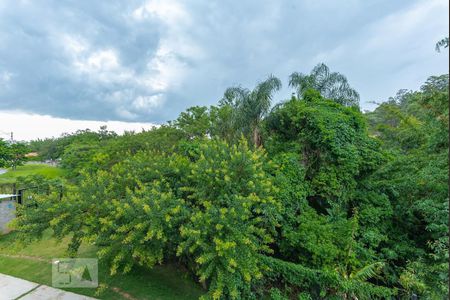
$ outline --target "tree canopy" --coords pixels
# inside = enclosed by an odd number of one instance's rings
[[[22,165],[26,161],[25,155],[29,150],[25,143],[17,142],[12,142],[14,143],[7,142],[0,138],[0,167],[10,167],[14,169],[18,166]]]

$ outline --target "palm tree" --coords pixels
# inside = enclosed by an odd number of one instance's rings
[[[296,89],[297,95],[298,98],[302,98],[305,92],[309,89],[314,89],[320,92],[323,97],[330,99],[347,106],[358,106],[360,97],[357,91],[350,87],[345,76],[337,72],[331,72],[326,64],[320,63],[313,69],[309,75],[306,75],[302,73],[295,72],[290,76],[289,85],[290,86]]]
[[[251,91],[240,86],[228,88],[224,93],[224,97],[221,101],[221,105],[231,105],[233,108],[233,115],[234,125],[236,129],[251,137],[253,144],[258,148],[261,144],[261,135],[260,128],[261,122],[268,113],[271,106],[272,98],[274,92],[280,90],[282,85],[280,80],[271,74],[267,79],[257,84],[257,86]]]
[[[436,43],[435,50],[438,52],[440,52],[441,47],[446,48],[448,48],[449,44],[449,37],[446,37],[440,40],[440,41]]]

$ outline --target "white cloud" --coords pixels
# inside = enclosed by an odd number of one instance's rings
[[[10,81],[13,76],[13,73],[7,71],[4,71],[0,72],[0,86],[7,87]]]
[[[103,50],[94,52],[92,55],[90,55],[87,61],[87,64],[90,69],[106,71],[109,71],[118,67],[119,65],[117,56],[114,50],[110,49],[106,49],[108,50]]]
[[[81,54],[87,50],[89,46],[88,46],[87,42],[82,39],[78,37],[73,36],[66,34],[60,35],[60,39],[62,43],[63,48],[68,52],[68,54],[75,57]]]
[[[134,10],[132,14],[135,19],[139,20],[143,20],[150,17],[154,17],[158,18],[162,21],[169,24],[175,25],[181,21],[185,21],[190,18],[181,4],[175,1],[169,0],[152,0],[148,1],[141,6]]]
[[[135,120],[138,116],[137,114],[132,112],[126,108],[122,106],[121,106],[117,108],[116,109],[116,114],[123,119],[128,120]]]
[[[65,50],[74,67],[83,75],[88,75],[96,79],[104,81],[110,81],[114,78],[117,79],[122,77],[125,80],[129,80],[132,76],[131,72],[120,65],[118,55],[116,50],[111,48],[103,49],[96,49],[80,36],[72,36],[68,34],[61,34],[60,41],[61,47]]]
[[[151,123],[126,122],[114,121],[106,121],[102,122],[98,121],[70,120],[69,119],[57,118],[46,115],[29,114],[17,111],[0,111],[0,138],[7,139],[9,138],[9,133],[13,131],[15,140],[28,140],[40,138],[54,137],[58,137],[63,133],[70,133],[80,129],[90,129],[96,131],[100,128],[100,126],[106,125],[108,129],[121,134],[125,131],[133,131],[138,132],[150,129],[155,125]]]
[[[159,107],[163,104],[164,100],[164,98],[162,94],[156,94],[158,95],[146,96],[140,96],[135,99],[132,104],[134,109],[137,110],[150,110]]]
[[[86,55],[79,55],[75,58],[73,63],[76,68],[81,72],[90,75],[95,76],[99,79],[105,80],[105,78],[120,78],[120,75],[126,74],[127,75],[125,79],[128,79],[128,72],[120,66],[117,55],[115,50],[111,49],[100,50],[94,51]],[[78,53],[87,52],[82,48],[77,48]],[[104,76],[103,72],[104,73],[109,73],[109,75]]]
[[[115,114],[121,118],[128,120],[133,120],[142,116],[142,113],[149,113],[162,106],[166,99],[165,93],[178,87],[186,76],[188,67],[184,61],[185,58],[192,58],[201,53],[185,33],[186,28],[191,24],[191,19],[186,9],[178,1],[164,1],[148,1],[134,10],[131,14],[134,20],[140,23],[150,19],[157,19],[162,26],[165,33],[159,41],[156,49],[146,62],[145,67],[138,72],[133,68],[121,63],[119,49],[111,48],[98,49],[80,35],[62,34],[60,41],[77,72],[79,80],[86,80],[86,75],[90,82],[99,84],[116,85],[115,90],[104,92],[102,102],[116,105]],[[147,26],[143,22],[140,26]]]
[[[145,3],[134,11],[132,15],[136,20],[141,21],[149,19],[156,19],[164,25],[165,33],[159,42],[158,48],[153,58],[149,61],[148,66],[152,73],[152,78],[149,82],[155,87],[162,91],[171,88],[177,88],[189,72],[189,68],[183,60],[187,58],[191,60],[198,59],[203,56],[203,51],[199,45],[190,37],[190,32],[195,30],[193,21],[191,16],[187,10],[180,2],[171,0],[152,0]]]
[[[61,40],[65,49],[78,73],[80,78],[88,76],[92,81],[105,84],[114,84],[129,86],[122,89],[118,88],[110,92],[103,93],[103,102],[114,104],[116,107],[115,112],[118,117],[128,120],[133,120],[139,117],[139,113],[146,112],[150,112],[157,108],[161,107],[165,99],[162,93],[170,87],[170,83],[175,79],[177,72],[181,66],[178,61],[173,57],[172,53],[163,51],[160,47],[153,58],[148,62],[147,69],[139,75],[132,69],[120,64],[118,53],[115,49],[106,49],[96,50],[83,39],[65,34]],[[134,82],[134,88],[128,87]],[[148,96],[148,93],[152,94],[159,93],[159,94]]]

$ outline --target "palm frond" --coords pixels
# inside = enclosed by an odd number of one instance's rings
[[[443,48],[447,48],[449,45],[449,37],[446,37],[436,43],[435,50],[438,52],[440,52],[440,49]]]
[[[250,93],[251,92],[247,89],[237,86],[238,87],[233,87],[227,88],[222,99],[221,98],[220,104],[223,105],[228,104],[234,107],[238,106],[240,102],[244,101],[244,99],[248,97]]]
[[[353,279],[359,281],[366,281],[371,278],[372,278],[378,274],[384,266],[386,264],[383,262],[374,262],[374,263],[367,265],[362,268],[351,274],[350,275],[350,279]]]
[[[288,84],[290,87],[297,88],[300,82],[302,82],[303,78],[307,75],[301,74],[303,73],[293,72],[289,77],[289,84]]]
[[[252,97],[253,103],[249,103],[253,106],[253,109],[257,111],[260,116],[266,115],[270,108],[272,99],[273,93],[281,89],[282,85],[280,80],[272,75],[270,75],[268,79],[258,84],[253,92],[254,96]]]
[[[300,73],[295,72],[290,75],[289,80],[289,86],[295,89],[297,94],[297,98],[301,98],[306,90],[312,88],[316,88],[312,85],[314,84],[314,79],[309,75],[307,75]]]
[[[310,75],[314,77],[318,82],[327,81],[330,75],[330,71],[328,65],[327,67],[324,63],[320,63],[314,67],[310,74]]]
[[[312,88],[316,90],[324,97],[330,99],[347,106],[358,106],[360,98],[357,91],[350,87],[346,77],[344,75],[337,72],[330,72],[329,68],[325,64],[321,63],[314,67],[309,76],[296,72],[291,74],[289,84],[292,87],[296,89],[297,95],[300,99],[304,95],[305,91]]]

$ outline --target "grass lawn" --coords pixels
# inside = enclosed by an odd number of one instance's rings
[[[39,174],[49,178],[54,178],[58,177],[63,176],[64,172],[61,168],[55,167],[43,164],[25,164],[27,165],[19,166],[15,169],[17,170],[8,169],[8,172],[0,175],[0,184],[5,183],[14,183],[18,177],[22,176],[26,176],[35,174]]]
[[[99,267],[99,284],[105,284],[107,287],[101,295],[95,295],[96,289],[78,288],[65,289],[73,292],[102,299],[162,299],[198,299],[204,292],[196,282],[185,272],[175,265],[157,266],[150,270],[142,268],[133,269],[129,274],[123,275],[110,276],[108,268],[100,262]],[[14,242],[16,234],[13,232],[0,237],[0,272],[42,284],[51,285],[51,258],[69,257],[64,253],[68,242],[67,238],[58,244],[48,231],[42,240],[24,247]],[[96,258],[95,247],[83,245],[79,248],[78,257]]]

